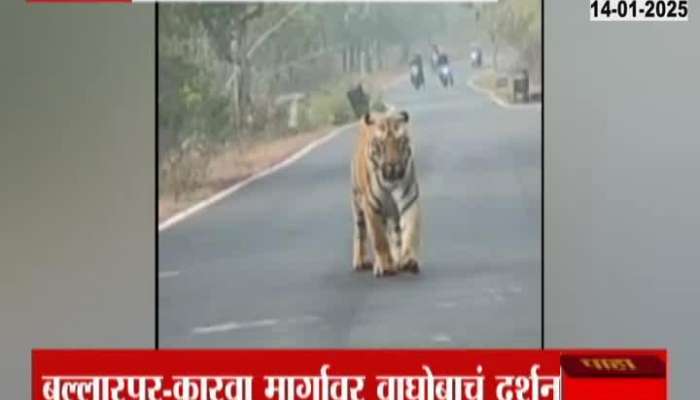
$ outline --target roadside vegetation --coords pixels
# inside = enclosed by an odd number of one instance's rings
[[[484,50],[484,68],[473,82],[476,86],[487,90],[506,102],[513,102],[513,75],[524,70],[528,73],[530,84],[530,90],[535,99],[541,94],[541,84],[542,80],[541,71],[542,54],[541,31],[541,4],[539,0],[501,0],[496,4],[465,5],[471,12],[475,22],[472,34],[473,42],[479,44]]]
[[[479,88],[484,89],[506,103],[511,103],[514,101],[513,96],[513,80],[499,74],[492,68],[481,71],[481,72],[473,79],[472,84]]]
[[[383,107],[382,94],[384,86],[405,70],[408,58],[432,36],[444,31],[447,19],[454,18],[454,11],[467,12],[458,5],[418,5],[358,3],[313,4],[307,3],[241,3],[224,5],[204,4],[165,4],[160,7],[159,20],[159,218],[163,219],[218,190],[280,160],[339,125],[353,121],[355,116],[346,96],[347,90],[361,83],[375,108]]]

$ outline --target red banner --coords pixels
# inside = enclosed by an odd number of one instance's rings
[[[666,351],[637,351],[631,352],[595,351],[585,352],[510,350],[506,351],[426,350],[130,350],[123,351],[72,350],[34,350],[33,355],[32,398],[38,400],[186,399],[285,400],[464,400],[496,399],[503,400],[594,399],[599,400],[624,398],[666,400]]]

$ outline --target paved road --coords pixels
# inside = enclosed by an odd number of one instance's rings
[[[167,347],[540,347],[540,214],[540,109],[505,110],[467,88],[465,76],[456,76],[456,87],[448,91],[438,87],[434,76],[428,75],[428,89],[417,93],[405,82],[387,93],[387,100],[410,112],[424,212],[423,274],[376,279],[369,273],[351,272],[351,240],[352,228],[349,198],[349,165],[356,128],[350,128],[288,168],[253,183],[242,190],[160,234],[160,344]]]

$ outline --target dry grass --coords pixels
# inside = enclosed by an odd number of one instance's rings
[[[177,199],[171,194],[162,194],[159,199],[159,223],[177,213],[250,176],[255,173],[282,161],[314,140],[319,138],[330,132],[331,127],[325,127],[311,132],[298,134],[257,143],[238,143],[234,146],[229,146],[225,148],[212,158],[206,180],[200,184],[198,188]]]

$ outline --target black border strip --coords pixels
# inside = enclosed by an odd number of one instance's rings
[[[541,247],[541,330],[541,349],[545,350],[545,233],[545,141],[545,71],[545,26],[544,22],[545,18],[545,0],[540,0],[541,8],[541,18],[540,22],[541,26],[541,87],[541,165],[540,169],[541,177]]]
[[[155,25],[154,33],[155,39],[155,72],[155,92],[154,96],[155,102],[155,167],[154,171],[155,185],[155,213],[154,217],[155,221],[154,227],[155,243],[155,321],[154,319],[155,327],[155,350],[159,349],[159,233],[158,229],[159,203],[159,115],[159,104],[158,100],[159,96],[159,3],[154,4]]]

